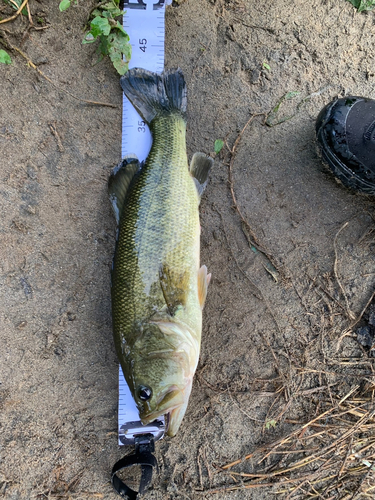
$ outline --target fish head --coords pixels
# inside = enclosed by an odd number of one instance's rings
[[[199,347],[184,326],[170,322],[155,322],[144,329],[142,339],[139,343],[138,355],[134,355],[132,362],[132,390],[142,423],[147,424],[164,415],[166,420],[167,434],[173,436],[177,433],[187,408],[189,397],[191,392],[193,376],[196,368],[199,352]]]

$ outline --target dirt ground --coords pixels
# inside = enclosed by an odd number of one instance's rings
[[[225,139],[226,145],[217,157],[201,206],[202,242],[201,260],[213,275],[205,308],[201,356],[187,413],[178,435],[156,444],[160,471],[145,499],[192,499],[345,498],[372,498],[374,482],[372,468],[374,457],[373,419],[374,359],[356,340],[356,329],[368,316],[362,313],[374,293],[375,273],[374,200],[345,190],[323,167],[315,148],[314,123],[319,110],[335,96],[361,95],[375,98],[375,13],[359,13],[345,0],[280,0],[268,3],[245,0],[189,0],[166,9],[166,68],[182,67],[188,86],[188,153],[213,153],[215,139]],[[0,497],[7,499],[118,499],[110,484],[110,468],[126,451],[117,445],[117,365],[111,330],[109,271],[115,245],[115,225],[105,189],[110,170],[120,159],[121,129],[121,91],[118,77],[108,60],[95,65],[95,47],[81,45],[84,24],[95,1],[81,1],[62,15],[57,0],[29,0],[33,18],[43,30],[28,29],[27,17],[0,26],[12,44],[20,48],[55,85],[42,78],[19,53],[11,52],[12,65],[0,65],[1,222],[0,227]],[[64,90],[85,99],[110,103],[116,107],[94,106],[72,98]],[[277,113],[270,113],[288,91],[298,93],[282,102]],[[229,471],[221,467],[241,458]],[[11,11],[0,3],[4,16]]]

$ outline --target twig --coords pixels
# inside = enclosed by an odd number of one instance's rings
[[[29,22],[31,27],[33,27],[33,23],[34,25],[32,18],[29,5],[27,2],[27,9]]]
[[[50,123],[49,125],[51,132],[54,136],[55,137],[57,142],[58,148],[61,153],[64,152],[64,148],[61,141],[60,137],[57,131],[56,124],[57,123]]]

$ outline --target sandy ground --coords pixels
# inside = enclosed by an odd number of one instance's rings
[[[177,437],[157,443],[160,471],[145,499],[267,499],[278,493],[279,498],[310,498],[308,482],[296,492],[290,482],[282,489],[271,472],[294,461],[289,455],[280,466],[280,456],[270,455],[265,461],[245,460],[231,469],[235,472],[265,472],[267,486],[243,489],[247,485],[219,468],[287,435],[359,387],[363,398],[374,386],[373,359],[357,344],[354,325],[375,290],[374,200],[345,190],[324,170],[315,148],[314,123],[319,110],[334,97],[350,94],[375,97],[374,12],[358,14],[346,0],[277,1],[266,4],[249,0],[188,0],[166,10],[166,68],[182,67],[189,89],[187,153],[213,152],[215,139],[224,138],[227,145],[217,157],[201,206],[202,261],[213,275],[205,310],[201,357],[187,414]],[[110,468],[125,452],[117,446],[117,363],[112,339],[110,305],[110,266],[115,244],[115,225],[105,189],[110,170],[120,159],[121,125],[121,93],[118,76],[107,60],[95,65],[94,47],[81,46],[82,28],[94,1],[82,2],[62,15],[57,0],[30,0],[31,13],[47,30],[29,30],[26,17],[2,26],[9,37],[55,85],[46,81],[18,54],[12,53],[13,65],[0,67],[1,222],[0,227],[0,497],[7,499],[118,499],[109,482]],[[323,498],[362,498],[360,489],[372,482],[371,470],[362,464],[363,473],[327,494],[327,484],[314,486]],[[116,107],[90,106],[67,95],[63,89],[85,99],[111,103]],[[276,116],[268,114],[287,92],[299,93],[283,102]],[[254,116],[234,150],[230,153],[244,125]],[[263,252],[248,246],[250,233]],[[309,448],[299,435],[291,445]],[[328,433],[321,441],[326,447],[335,436]],[[267,116],[273,127],[263,124]]]

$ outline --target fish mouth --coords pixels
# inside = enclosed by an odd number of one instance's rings
[[[144,425],[148,424],[164,414],[165,422],[165,433],[171,437],[175,436],[180,426],[186,411],[188,403],[191,388],[190,386],[186,392],[178,389],[168,391],[161,400],[161,404],[155,411],[142,414],[141,416],[141,420]]]
[[[165,416],[166,424],[168,428],[172,412],[184,405],[184,394],[182,390],[174,386],[161,396],[156,406],[156,410],[144,413],[140,415],[141,420],[144,425],[148,424],[163,415]]]

